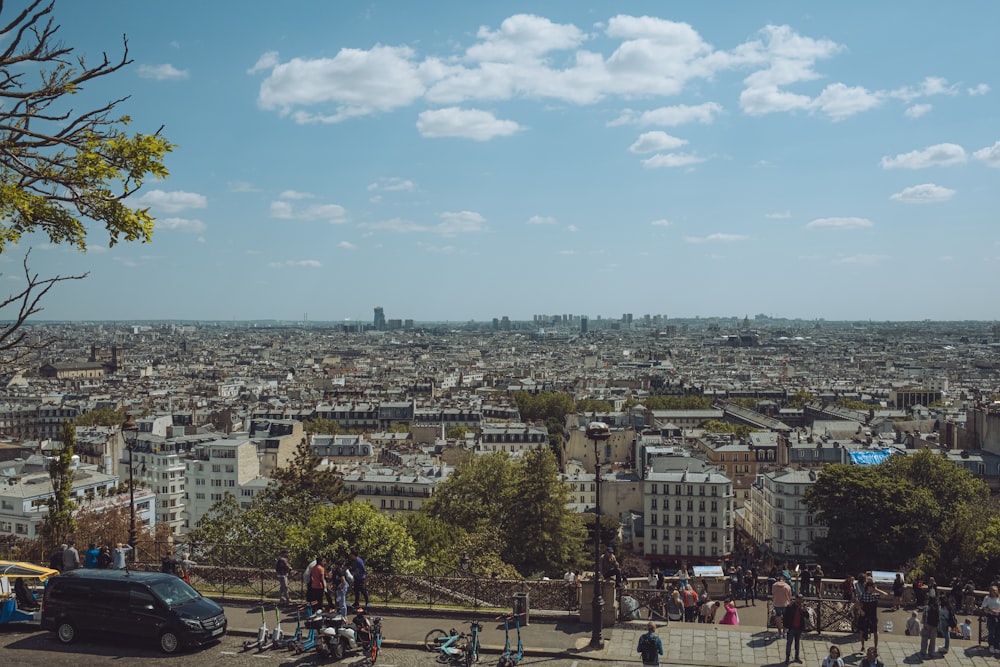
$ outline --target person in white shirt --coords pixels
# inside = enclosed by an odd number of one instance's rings
[[[972,636],[972,632],[971,619],[967,618],[959,627],[963,639],[967,640],[971,640]]]
[[[830,645],[829,654],[822,661],[822,667],[846,667],[840,651],[839,647],[835,645]]]

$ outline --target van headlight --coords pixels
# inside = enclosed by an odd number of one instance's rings
[[[181,619],[184,625],[193,630],[200,631],[203,629],[202,625],[200,621],[196,619]]]

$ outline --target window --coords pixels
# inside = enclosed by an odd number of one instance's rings
[[[651,509],[655,510],[656,508],[657,510],[657,502],[656,498],[652,498],[651,501]]]
[[[205,498],[205,494],[201,492],[195,494],[195,498],[198,500],[204,500]]]
[[[655,540],[658,539],[658,533],[656,528],[652,528],[651,531],[651,539]]]
[[[651,493],[652,495],[656,495],[658,493],[657,488],[658,490],[658,485],[654,483],[651,487]]]
[[[221,465],[219,464],[213,464],[212,467],[212,472],[215,473],[220,473],[221,471]]]
[[[654,527],[657,523],[657,516],[655,513],[650,515],[650,525],[654,525]]]

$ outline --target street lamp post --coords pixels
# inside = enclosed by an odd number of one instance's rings
[[[128,451],[130,512],[129,537],[128,542],[130,549],[128,559],[133,562],[135,561],[136,523],[136,510],[134,494],[134,471],[133,458],[135,442],[137,436],[138,428],[136,423],[132,417],[130,417],[121,427],[125,439],[125,443]]]
[[[606,423],[600,422],[591,422],[588,426],[586,433],[587,437],[593,441],[595,454],[596,489],[595,526],[594,531],[595,537],[594,587],[592,603],[592,632],[590,647],[596,649],[601,649],[605,646],[602,635],[604,602],[602,589],[603,581],[601,570],[601,468],[599,452],[599,443],[610,439],[610,430]]]

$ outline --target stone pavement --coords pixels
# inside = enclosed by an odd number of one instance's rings
[[[664,654],[661,663],[668,665],[754,667],[784,665],[785,640],[774,638],[774,631],[763,627],[764,605],[754,608],[740,609],[741,620],[762,623],[758,625],[727,626],[677,623],[659,627],[657,632],[664,642]],[[590,649],[591,627],[564,613],[531,612],[529,625],[521,629],[526,655],[534,657],[548,656],[599,662],[641,664],[636,648],[639,636],[645,632],[646,621],[631,621],[603,629],[604,649]],[[484,656],[496,655],[503,649],[504,639],[503,623],[496,620],[496,615],[470,612],[445,613],[438,610],[371,607],[371,613],[384,616],[385,648],[422,648],[424,635],[432,628],[467,630],[465,622],[476,618],[484,623],[481,639]],[[888,667],[928,663],[940,666],[1000,667],[1000,662],[974,641],[952,640],[950,653],[928,660],[919,659],[919,638],[905,636],[900,631],[903,612],[884,615],[894,620],[895,633],[880,633],[879,653]],[[859,665],[861,658],[858,636],[836,633],[810,633],[803,636],[800,656],[807,667],[818,667],[832,643],[838,645],[848,666]],[[260,622],[259,605],[227,602],[225,605],[231,636],[255,636]],[[289,633],[295,628],[294,608],[286,608],[282,620],[282,628]],[[268,602],[266,617],[269,627],[274,623],[273,606]]]

